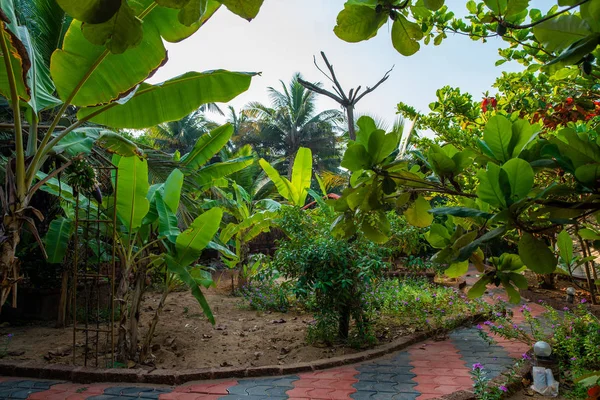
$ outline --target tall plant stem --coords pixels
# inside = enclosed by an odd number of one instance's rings
[[[24,200],[26,192],[25,183],[25,159],[23,137],[19,99],[13,67],[11,61],[11,57],[6,38],[4,22],[0,33],[0,43],[2,50],[10,90],[11,100],[11,106],[13,110],[14,116],[15,148],[16,158],[16,184],[17,194],[19,202]]]

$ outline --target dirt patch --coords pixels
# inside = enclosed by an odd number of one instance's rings
[[[222,279],[220,288],[210,290],[205,294],[217,321],[215,326],[211,325],[203,314],[197,302],[189,292],[174,292],[169,296],[152,343],[152,363],[146,368],[191,369],[210,367],[246,367],[273,365],[282,365],[320,360],[355,353],[361,350],[339,345],[328,347],[313,346],[306,343],[307,328],[313,321],[312,315],[293,311],[287,313],[259,312],[240,307],[243,299],[230,295],[230,280]],[[0,335],[12,334],[7,346],[8,354],[4,359],[34,361],[55,364],[73,364],[72,353],[72,328],[58,329],[53,327],[53,323],[37,322],[20,325],[0,325]],[[379,344],[384,344],[415,332],[409,322],[394,318],[385,318],[377,327]],[[140,331],[144,334],[160,298],[160,292],[149,292],[145,296],[141,309]],[[76,344],[77,365],[83,365],[83,350],[86,346],[83,335],[78,334]],[[94,350],[96,343],[92,340],[86,347]],[[100,350],[107,339],[101,338]],[[0,336],[0,352],[3,344]]]

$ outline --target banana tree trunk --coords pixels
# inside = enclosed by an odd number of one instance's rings
[[[145,287],[146,275],[146,268],[138,267],[136,274],[135,286],[131,302],[129,313],[129,319],[128,323],[129,327],[128,331],[130,339],[128,352],[129,354],[129,359],[134,359],[137,352],[138,335],[139,331],[138,329],[140,318],[140,311],[141,303]]]
[[[128,359],[128,349],[127,320],[128,316],[127,309],[127,305],[129,297],[129,285],[128,278],[130,269],[126,268],[123,272],[116,295],[115,301],[118,301],[120,313],[120,318],[118,326],[117,359],[120,363],[126,363]],[[126,265],[124,262],[120,265]]]
[[[12,215],[6,215],[4,218],[4,234],[6,237],[0,248],[0,271],[2,275],[0,301],[0,313],[1,311],[1,306],[5,304],[12,292],[12,306],[16,308],[17,300],[17,284],[20,279],[19,272],[19,267],[18,260],[16,256],[16,250],[20,240],[20,233],[22,225],[19,219]]]
[[[170,292],[168,284],[166,285],[152,320],[148,331],[144,339],[143,344],[141,348],[140,355],[140,362],[145,362],[147,357],[154,333],[159,320],[160,315],[163,309],[166,302],[167,297]]]

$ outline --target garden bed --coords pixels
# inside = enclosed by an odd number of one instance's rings
[[[172,293],[164,310],[153,341],[151,362],[140,366],[145,369],[180,369],[279,366],[311,362],[356,354],[367,349],[338,344],[329,346],[307,343],[307,329],[313,322],[312,314],[292,308],[288,313],[251,310],[241,297],[235,297],[230,294],[230,281],[223,279],[221,287],[207,291],[207,299],[213,310],[218,324],[212,326],[202,314],[194,297],[188,292],[178,292]],[[3,360],[36,362],[48,364],[72,364],[72,328],[56,329],[51,324],[37,323],[27,323],[22,325],[10,325],[0,328],[0,335],[13,334],[7,347],[8,354]],[[437,325],[444,330],[446,322],[443,314],[434,316],[425,311],[419,317],[419,323],[411,316],[403,318],[399,310],[397,315],[386,313],[378,317],[374,330],[378,348],[415,334],[428,332]],[[142,307],[140,330],[145,330],[159,301],[160,293],[151,292],[146,295]],[[452,323],[446,327],[467,322],[470,315],[457,312],[451,315]],[[434,294],[424,291],[422,295],[409,293],[417,301],[426,304],[435,298]],[[83,339],[78,337],[76,349],[77,364],[81,365],[83,356]],[[388,288],[384,302],[388,308],[394,306],[396,298],[389,296],[394,291]],[[462,301],[459,292],[448,288],[439,288],[457,300]],[[478,305],[473,308],[474,315],[483,309]],[[437,308],[433,303],[426,307]],[[402,307],[413,307],[407,304]]]

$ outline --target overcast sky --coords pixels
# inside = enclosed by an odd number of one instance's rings
[[[497,49],[504,44],[495,37],[487,43],[475,42],[464,36],[451,36],[439,46],[422,46],[418,53],[410,57],[405,57],[396,52],[391,44],[389,24],[383,26],[376,37],[368,41],[352,44],[339,40],[333,32],[337,14],[343,8],[344,0],[265,0],[258,17],[250,23],[223,9],[219,10],[195,35],[178,44],[167,44],[170,60],[150,81],[159,82],[191,70],[200,71],[223,68],[235,71],[254,71],[263,73],[254,79],[249,90],[229,103],[238,110],[250,101],[268,103],[267,86],[280,87],[279,79],[288,82],[295,72],[301,72],[306,80],[323,82],[324,78],[313,64],[313,56],[325,51],[344,87],[348,88],[375,84],[387,70],[394,66],[390,79],[358,104],[358,112],[376,115],[391,123],[395,117],[397,102],[403,101],[422,111],[428,111],[428,104],[434,100],[436,90],[446,85],[454,86],[471,93],[478,100],[486,90],[492,90],[491,85],[503,70],[520,71],[520,66],[515,63],[495,67],[494,63],[498,58]],[[459,15],[465,12],[465,0],[447,0],[446,4]],[[336,108],[337,104],[329,99],[320,97],[318,104],[320,109]]]

